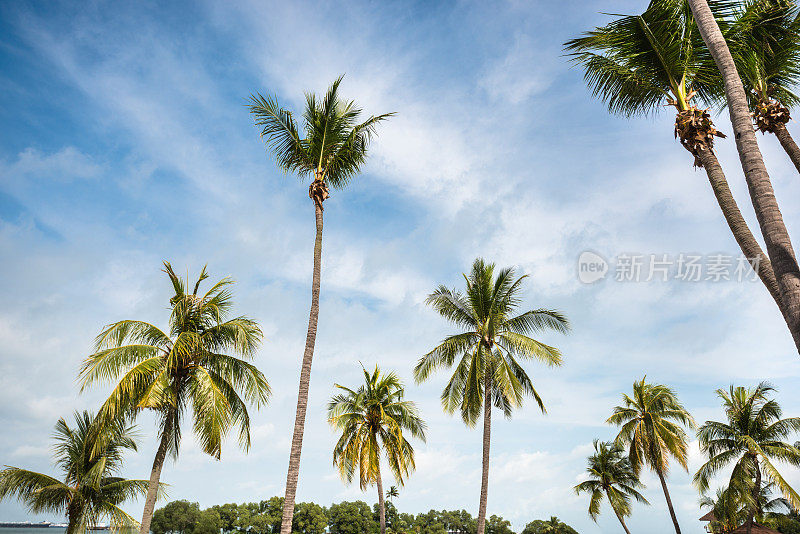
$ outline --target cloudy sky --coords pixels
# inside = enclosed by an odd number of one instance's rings
[[[397,370],[430,426],[428,444],[417,444],[417,470],[395,502],[405,512],[463,508],[478,512],[481,434],[442,412],[438,398],[447,374],[414,386],[410,370],[452,327],[424,305],[425,295],[441,282],[454,287],[477,255],[526,273],[525,306],[560,308],[573,322],[572,335],[542,334],[542,339],[563,349],[566,363],[558,370],[528,365],[549,412],[543,416],[530,403],[510,419],[494,418],[489,508],[521,529],[529,520],[557,515],[584,533],[613,532],[620,528],[607,509],[596,525],[586,515],[587,498],[573,495],[593,439],[616,435],[603,421],[635,378],[671,384],[698,421],[722,418],[715,388],[772,380],[787,414],[800,413],[800,361],[774,304],[757,281],[707,281],[615,281],[619,254],[644,256],[659,255],[735,256],[738,250],[723,221],[702,171],[693,170],[691,156],[673,140],[670,112],[636,121],[609,116],[561,55],[560,42],[609,19],[598,12],[640,12],[641,0],[539,2],[339,3],[201,2],[197,3],[7,2],[0,5],[0,292],[0,463],[50,471],[49,438],[55,421],[77,409],[96,409],[109,388],[78,392],[75,374],[102,325],[128,317],[165,324],[170,287],[160,268],[163,259],[194,277],[206,262],[213,277],[233,276],[238,310],[259,320],[266,336],[256,360],[275,390],[269,406],[253,415],[253,448],[246,456],[230,439],[217,463],[186,438],[179,461],[163,470],[171,498],[199,501],[201,505],[261,500],[282,493],[309,302],[314,211],[303,184],[276,170],[243,104],[250,92],[274,93],[290,109],[302,106],[304,90],[322,92],[337,75],[346,73],[341,91],[372,113],[394,111],[398,115],[383,126],[364,172],[349,188],[326,201],[321,312],[298,499],[328,503],[376,496],[342,484],[330,463],[334,438],[323,415],[334,382],[357,385],[361,363]],[[774,138],[758,136],[790,231],[800,233],[800,180]],[[650,507],[638,506],[630,522],[633,530],[667,534],[671,528],[657,478],[645,476]],[[685,532],[700,532],[698,497],[688,474],[675,467],[668,480]],[[142,447],[126,464],[126,476],[146,479],[156,446],[152,419],[142,417]],[[743,211],[754,221],[732,141],[721,140],[717,149]],[[611,262],[607,278],[590,285],[577,280],[577,258],[589,249]],[[0,502],[0,521],[29,518],[16,501]],[[703,462],[693,440],[690,471]],[[728,116],[717,117],[719,129],[730,134]],[[788,478],[800,485],[800,473],[788,471]],[[140,502],[127,507],[139,516]]]

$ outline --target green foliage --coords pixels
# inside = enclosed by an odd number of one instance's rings
[[[711,95],[719,77],[696,26],[688,3],[684,0],[653,0],[642,15],[619,16],[607,25],[584,33],[581,37],[567,41],[564,46],[574,62],[584,68],[584,79],[596,97],[607,103],[610,112],[626,116],[643,115],[656,112],[666,103],[673,105],[680,111],[688,109],[691,95],[698,93],[704,101],[711,100]],[[721,14],[726,2],[709,0],[712,11]]]
[[[631,497],[644,504],[649,504],[647,500],[639,493],[638,489],[643,488],[629,460],[624,454],[623,449],[617,444],[595,440],[593,444],[595,451],[588,459],[587,471],[589,478],[585,481],[575,486],[575,492],[579,494],[584,492],[590,494],[590,501],[588,512],[591,518],[596,521],[600,512],[600,505],[603,499],[608,499],[612,509],[620,516],[625,517],[631,515]]]
[[[168,262],[163,264],[174,290],[170,303],[169,334],[146,322],[125,320],[107,326],[96,339],[96,351],[83,362],[79,376],[83,389],[96,382],[119,381],[99,414],[106,421],[119,417],[133,415],[144,409],[154,409],[160,418],[162,437],[168,437],[171,453],[177,457],[181,434],[179,423],[185,411],[192,408],[194,432],[205,452],[219,459],[223,440],[231,427],[239,427],[239,442],[246,450],[250,444],[250,425],[247,402],[259,406],[266,403],[270,394],[270,388],[262,373],[247,361],[253,358],[263,335],[255,321],[243,316],[227,319],[233,305],[230,278],[219,280],[204,294],[198,293],[201,284],[208,276],[205,267],[193,285],[177,276]],[[238,354],[241,358],[225,354],[227,352]]]
[[[318,504],[303,502],[296,504],[292,524],[292,534],[321,534],[325,533],[328,522],[326,510]],[[283,499],[279,499],[282,507]]]
[[[505,520],[501,517],[496,515],[491,515],[486,522],[485,527],[486,534],[514,534],[510,527],[511,527],[510,521]]]
[[[303,115],[302,133],[294,119],[292,112],[280,107],[276,96],[251,95],[249,108],[257,126],[261,129],[261,136],[276,158],[277,165],[286,172],[293,172],[302,177],[311,176],[338,189],[345,187],[351,178],[358,173],[366,160],[367,148],[375,133],[377,125],[395,114],[391,113],[370,117],[364,122],[358,122],[362,112],[354,102],[341,100],[338,92],[342,77],[338,77],[330,87],[322,100],[312,93],[306,94],[306,105]]]
[[[786,0],[745,0],[734,3],[733,15],[721,25],[751,105],[773,98],[785,106],[792,107],[800,103],[800,98],[794,91],[800,81],[800,12],[795,2]],[[726,104],[722,82],[716,85],[715,96],[721,106]]]
[[[14,497],[24,503],[32,513],[64,513],[68,520],[68,533],[80,532],[106,518],[118,528],[134,528],[139,524],[119,506],[130,498],[146,495],[148,480],[129,480],[119,477],[124,451],[136,449],[133,427],[127,425],[120,419],[102,422],[88,412],[75,413],[75,426],[71,428],[62,417],[55,426],[54,440],[55,465],[62,471],[62,481],[47,475],[13,467],[7,467],[0,472],[0,499]]]
[[[194,534],[195,528],[199,521],[201,513],[198,503],[194,503],[184,500],[180,500],[171,502],[154,512],[151,524],[151,530],[153,534]],[[219,513],[215,514],[219,519]]]
[[[436,510],[431,510],[426,513],[421,513],[416,516],[414,523],[414,527],[422,534],[445,534],[448,532],[457,532],[467,534],[474,534],[477,530],[477,524],[475,519],[465,510],[458,511]]]
[[[513,268],[500,269],[495,278],[495,265],[478,258],[474,263],[470,274],[464,276],[467,285],[465,294],[440,285],[426,300],[440,315],[462,329],[461,333],[449,336],[442,343],[420,359],[414,370],[414,376],[418,383],[428,379],[435,370],[441,367],[456,369],[441,396],[443,407],[449,413],[459,410],[465,423],[473,427],[482,413],[484,394],[491,395],[495,406],[503,410],[506,417],[510,417],[513,409],[520,406],[525,395],[532,396],[544,413],[544,404],[520,362],[533,358],[552,366],[560,365],[562,360],[560,350],[533,339],[528,335],[548,330],[566,333],[569,329],[569,322],[559,311],[539,309],[516,314],[521,298],[521,285],[526,276],[516,277]],[[485,392],[487,378],[490,390]]]
[[[331,506],[328,513],[328,522],[330,534],[376,534],[379,530],[379,524],[374,518],[370,508],[364,501],[357,501],[351,502],[345,501]]]
[[[337,384],[336,387],[344,392],[333,397],[328,406],[328,422],[342,434],[334,447],[333,460],[343,478],[350,483],[357,468],[361,490],[376,483],[380,474],[380,456],[385,455],[397,483],[402,484],[404,480],[415,467],[413,447],[404,435],[404,431],[417,439],[425,440],[425,426],[414,403],[404,399],[404,387],[395,373],[382,374],[377,365],[371,374],[364,369],[364,384],[355,390]]]
[[[578,534],[576,530],[561,521],[557,517],[552,517],[548,520],[535,520],[527,524],[520,534]]]
[[[633,395],[623,394],[623,404],[614,408],[613,413],[606,421],[621,427],[615,442],[621,446],[629,447],[628,458],[637,476],[643,465],[649,465],[655,472],[665,475],[668,471],[670,457],[674,458],[684,469],[688,469],[687,437],[683,427],[694,427],[694,420],[678,400],[674,392],[666,386],[658,384],[647,384],[644,377],[640,381],[633,383]]]
[[[788,514],[770,513],[763,519],[763,523],[767,526],[774,529],[783,534],[800,534],[800,516],[796,511]]]
[[[702,492],[706,491],[713,476],[729,464],[734,463],[730,486],[741,486],[762,477],[774,484],[791,504],[796,507],[800,506],[800,497],[782,476],[777,467],[777,462],[796,467],[800,466],[800,450],[786,441],[790,435],[800,431],[800,417],[782,418],[782,411],[776,400],[770,398],[775,389],[764,381],[755,388],[750,389],[731,385],[728,391],[720,389],[716,392],[722,400],[727,422],[706,421],[700,428],[698,434],[701,451],[709,455],[709,460],[695,473],[694,482]],[[751,507],[758,508],[757,503],[751,503]]]

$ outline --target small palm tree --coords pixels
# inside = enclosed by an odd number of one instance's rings
[[[776,400],[769,398],[775,389],[764,381],[752,389],[730,386],[729,390],[716,390],[722,400],[728,422],[707,421],[698,431],[701,450],[709,455],[709,459],[695,475],[694,481],[701,493],[706,491],[712,477],[727,465],[735,463],[731,478],[733,483],[737,479],[753,480],[752,491],[754,498],[747,517],[748,533],[755,516],[761,513],[756,499],[763,487],[763,478],[774,484],[794,507],[800,506],[800,496],[787,482],[772,461],[776,460],[796,467],[800,465],[800,450],[785,441],[791,434],[800,431],[800,417],[782,418],[782,411]]]
[[[733,480],[730,486],[717,489],[715,498],[706,496],[700,500],[701,507],[709,507],[712,516],[708,526],[710,531],[715,534],[725,534],[735,532],[738,528],[747,523],[749,513],[752,508],[758,508],[762,512],[756,518],[760,521],[765,520],[764,512],[777,512],[791,508],[784,498],[771,498],[772,484],[762,486],[754,502],[754,484],[752,480],[741,479]]]
[[[148,485],[147,480],[128,480],[118,476],[122,463],[123,453],[127,450],[136,450],[133,428],[118,420],[100,424],[89,411],[75,414],[75,427],[71,428],[63,418],[56,423],[54,437],[56,444],[54,448],[56,464],[62,473],[62,480],[40,473],[8,466],[0,472],[0,499],[15,496],[26,505],[31,513],[63,513],[68,519],[66,534],[83,533],[106,517],[116,530],[123,527],[136,528],[137,522],[119,507],[128,499],[146,494]]]
[[[449,336],[439,345],[421,358],[414,370],[415,379],[419,383],[429,378],[434,371],[441,367],[449,368],[455,366],[455,370],[441,396],[443,407],[449,413],[459,410],[463,420],[470,427],[474,426],[483,412],[483,447],[481,492],[476,534],[484,534],[487,504],[492,405],[502,410],[505,416],[510,418],[514,408],[520,407],[526,395],[532,396],[544,414],[544,404],[520,362],[533,358],[553,367],[562,363],[561,351],[534,339],[528,335],[551,329],[565,334],[569,329],[569,322],[559,311],[538,309],[515,314],[520,302],[521,285],[526,276],[516,277],[514,269],[506,268],[499,271],[495,278],[495,266],[479,258],[474,261],[470,275],[464,275],[467,287],[465,295],[441,285],[427,298],[427,302],[441,315],[462,329],[461,333]]]
[[[784,0],[747,0],[733,4],[734,14],[732,22],[725,27],[724,33],[747,94],[755,125],[762,133],[769,132],[775,135],[795,166],[800,172],[800,149],[785,126],[791,119],[789,108],[798,106],[800,99],[793,90],[800,82],[800,69],[796,68],[800,60],[800,12],[795,2]],[[721,103],[725,102],[724,88],[720,82],[716,95]]]
[[[359,122],[362,111],[353,101],[341,101],[338,92],[342,77],[338,77],[320,102],[314,94],[306,93],[306,105],[303,115],[304,122],[302,134],[291,112],[281,107],[275,97],[265,97],[257,93],[251,96],[249,109],[261,131],[261,136],[275,156],[277,164],[283,171],[297,173],[301,178],[312,177],[308,193],[315,206],[316,233],[313,258],[312,292],[308,328],[301,368],[296,414],[287,477],[280,534],[290,534],[294,510],[314,348],[318,323],[323,225],[323,202],[329,197],[329,187],[344,189],[359,172],[366,160],[368,146],[376,132],[377,125],[394,114],[392,113],[369,117],[365,122]]]
[[[645,487],[640,482],[622,448],[617,444],[595,440],[594,445],[595,453],[589,456],[587,471],[589,479],[575,486],[575,492],[579,494],[585,492],[590,494],[589,515],[595,522],[599,516],[601,501],[606,498],[626,533],[630,534],[624,518],[631,515],[631,497],[644,504],[650,504],[637,489]]]
[[[386,497],[391,501],[393,498],[397,498],[399,496],[399,492],[396,486],[392,485],[386,493]]]
[[[270,394],[270,388],[263,374],[247,360],[252,359],[263,335],[255,321],[243,316],[227,319],[232,307],[231,278],[222,279],[203,294],[198,293],[201,283],[209,277],[204,267],[190,294],[189,280],[183,281],[174,272],[169,263],[164,262],[164,270],[173,285],[174,295],[170,300],[169,334],[147,322],[131,320],[120,321],[107,326],[96,339],[96,352],[85,359],[80,372],[81,390],[97,382],[118,381],[116,386],[100,410],[99,416],[106,421],[125,416],[133,416],[146,409],[154,411],[159,419],[160,442],[153,464],[140,530],[140,534],[148,534],[162,468],[168,451],[176,459],[180,445],[182,419],[188,409],[192,408],[194,432],[205,452],[219,460],[223,440],[231,427],[239,427],[239,443],[246,450],[250,445],[250,422],[246,404],[265,405]],[[225,352],[237,353],[238,358]]]
[[[380,468],[381,456],[385,455],[390,469],[400,486],[415,467],[413,447],[404,435],[404,431],[416,438],[425,441],[425,426],[414,403],[404,399],[404,387],[395,373],[382,374],[377,366],[372,374],[363,369],[365,383],[355,390],[336,384],[337,388],[344,392],[332,397],[328,407],[328,419],[331,426],[342,433],[333,451],[333,463],[338,467],[343,478],[351,482],[357,469],[361,490],[375,483],[378,492],[381,534],[385,534],[386,528],[384,495]],[[396,496],[398,490],[392,486]]]
[[[574,62],[583,68],[585,80],[595,96],[607,103],[610,112],[628,117],[649,115],[669,105],[676,110],[675,135],[694,157],[695,166],[703,167],[722,213],[744,256],[752,261],[760,278],[783,313],[780,289],[772,266],[748,226],[730,190],[726,177],[713,149],[715,137],[725,137],[714,126],[706,110],[698,108],[693,102],[698,99],[712,101],[713,88],[717,75],[711,64],[688,5],[684,0],[653,0],[642,15],[621,16],[605,26],[597,28],[565,43],[565,47]]]
[[[620,445],[629,447],[628,457],[635,474],[638,475],[645,464],[657,474],[661,484],[672,521],[677,534],[681,533],[666,482],[670,457],[674,458],[682,468],[688,471],[687,437],[683,427],[695,428],[694,420],[681,404],[672,390],[664,385],[646,383],[645,378],[633,383],[633,395],[623,394],[623,405],[615,407],[607,422],[621,427],[615,442]]]

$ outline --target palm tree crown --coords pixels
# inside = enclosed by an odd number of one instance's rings
[[[179,422],[187,408],[193,408],[194,430],[205,453],[219,458],[224,437],[232,426],[239,426],[239,440],[244,449],[250,446],[249,422],[246,401],[259,406],[266,403],[270,394],[270,388],[262,373],[247,360],[253,357],[262,337],[261,330],[255,321],[243,316],[227,319],[232,306],[231,279],[223,278],[202,295],[198,293],[201,283],[209,277],[204,267],[190,294],[188,282],[177,277],[169,263],[165,262],[165,270],[176,294],[170,299],[171,311],[168,334],[150,323],[133,320],[125,320],[107,326],[96,339],[96,352],[84,361],[80,373],[82,389],[96,382],[120,379],[101,410],[102,416],[112,418],[146,409],[156,410],[161,418],[162,431],[168,430],[172,455],[177,455],[181,435]],[[229,351],[238,354],[242,359],[224,353]]]
[[[635,473],[639,473],[643,465],[648,465],[654,470],[666,475],[669,469],[669,456],[673,457],[684,469],[688,469],[687,437],[683,426],[694,427],[694,420],[680,403],[672,390],[666,386],[658,384],[649,384],[643,379],[633,384],[633,396],[623,395],[623,405],[615,407],[607,422],[621,427],[615,443],[629,447],[629,458]]]
[[[459,408],[463,421],[472,427],[479,419],[485,393],[490,395],[494,404],[510,418],[513,408],[521,405],[525,395],[531,395],[544,413],[546,407],[519,361],[534,358],[552,366],[560,365],[562,361],[561,351],[534,339],[528,335],[550,329],[563,333],[569,332],[569,322],[559,311],[538,309],[515,314],[520,302],[521,285],[526,276],[515,277],[514,268],[501,269],[494,277],[495,266],[477,258],[469,276],[464,275],[467,287],[465,294],[441,285],[428,297],[427,302],[441,315],[465,331],[449,336],[439,345],[421,358],[413,372],[418,383],[424,381],[439,367],[455,367],[455,371],[441,396],[443,406],[449,414]],[[490,389],[485,391],[486,378],[490,381]]]
[[[392,473],[400,486],[414,468],[414,449],[403,433],[425,441],[425,426],[413,401],[404,400],[404,387],[395,373],[383,374],[377,366],[372,374],[364,370],[364,384],[355,390],[336,384],[337,388],[344,391],[331,399],[328,406],[328,421],[341,435],[334,449],[333,460],[343,477],[350,483],[358,469],[360,486],[363,490],[369,485],[376,483],[379,476],[379,463],[382,452],[386,455]]]
[[[370,117],[359,123],[362,111],[353,101],[344,101],[339,98],[338,91],[343,75],[334,81],[321,101],[312,93],[307,93],[303,121],[302,133],[291,112],[281,107],[275,96],[251,95],[248,106],[257,126],[261,129],[261,136],[275,155],[278,166],[286,172],[292,172],[301,177],[314,177],[309,191],[311,197],[320,207],[328,195],[327,185],[337,189],[343,189],[360,170],[366,160],[367,148],[375,133],[377,124],[395,114],[389,113]]]
[[[56,423],[54,437],[56,443],[54,450],[56,465],[62,473],[61,480],[48,475],[8,466],[0,472],[0,499],[14,496],[25,503],[31,513],[64,513],[68,519],[68,534],[82,533],[107,517],[116,528],[136,526],[136,521],[121,509],[120,505],[128,499],[143,495],[147,492],[148,480],[127,480],[118,476],[122,463],[123,455],[126,450],[136,450],[133,429],[118,419],[101,425],[89,411],[75,414],[75,427],[71,428],[63,418]]]
[[[800,498],[796,492],[786,481],[772,462],[776,460],[794,466],[800,466],[800,450],[785,441],[791,434],[800,431],[800,417],[782,418],[782,411],[776,400],[769,398],[775,388],[764,382],[752,389],[731,386],[728,390],[716,390],[722,400],[728,422],[707,421],[700,428],[698,434],[701,450],[710,457],[695,475],[694,480],[700,491],[705,491],[709,486],[711,478],[728,464],[736,462],[731,478],[732,484],[739,480],[757,480],[755,492],[762,490],[760,480],[762,475],[776,486],[791,504],[800,507]]]
[[[622,448],[617,444],[595,440],[593,444],[595,452],[588,459],[587,471],[589,478],[574,487],[576,493],[590,493],[589,515],[595,522],[599,516],[601,501],[607,498],[612,509],[622,522],[622,518],[631,515],[631,497],[644,504],[650,504],[638,490],[644,486],[640,482]]]
[[[726,39],[729,43],[732,54],[752,107],[766,103],[773,99],[787,107],[792,107],[800,103],[800,98],[794,91],[800,80],[800,12],[795,2],[784,0],[747,0],[733,4],[731,22],[722,21]],[[714,97],[724,104],[724,90],[720,81],[715,87]]]

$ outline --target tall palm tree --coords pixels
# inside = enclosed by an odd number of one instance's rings
[[[426,302],[441,315],[462,329],[461,333],[449,336],[439,345],[420,359],[414,370],[415,379],[419,383],[429,378],[437,368],[456,368],[441,397],[445,412],[452,413],[458,409],[464,422],[471,427],[475,425],[483,412],[483,447],[481,492],[476,534],[484,534],[487,504],[492,405],[501,409],[506,417],[510,418],[513,410],[521,405],[526,395],[532,396],[544,414],[544,404],[519,361],[534,358],[551,366],[561,365],[562,360],[561,351],[528,336],[551,329],[565,334],[569,329],[569,322],[561,312],[545,309],[538,309],[516,314],[521,298],[522,283],[526,276],[516,277],[514,268],[503,268],[495,275],[495,265],[478,258],[474,261],[470,275],[465,275],[466,293],[440,285],[428,298]]]
[[[772,266],[745,221],[731,192],[723,170],[714,152],[714,139],[723,135],[715,129],[708,113],[693,103],[696,99],[711,100],[715,78],[691,13],[684,0],[653,0],[643,14],[636,16],[621,16],[605,26],[599,27],[565,43],[565,47],[574,61],[584,69],[584,78],[596,97],[607,103],[610,112],[628,117],[651,114],[668,105],[676,109],[675,135],[693,156],[695,165],[704,168],[717,202],[732,233],[744,256],[752,261],[758,275],[783,313],[780,290]]]
[[[399,492],[397,487],[393,485],[392,485],[386,493],[386,498],[391,501],[393,498],[397,498],[399,496]]]
[[[313,201],[315,210],[316,234],[314,247],[311,304],[307,334],[301,368],[296,414],[289,460],[282,518],[281,534],[290,534],[295,502],[313,355],[318,322],[323,222],[323,202],[329,197],[329,187],[343,190],[360,171],[366,159],[368,146],[376,132],[377,125],[394,114],[390,113],[369,117],[365,122],[359,122],[362,110],[352,101],[341,101],[338,91],[342,77],[338,77],[330,87],[321,102],[314,94],[306,93],[306,105],[303,115],[304,124],[302,134],[291,112],[280,106],[276,96],[251,95],[249,108],[257,126],[261,128],[261,136],[275,157],[277,165],[285,172],[294,172],[301,178],[313,178],[309,186],[309,196]]]
[[[778,205],[776,197],[755,136],[746,94],[731,53],[709,6],[706,0],[688,0],[703,39],[722,77],[729,112],[735,135],[736,144],[751,199],[778,285],[784,315],[799,352],[800,350],[800,270],[787,229]]]
[[[601,501],[606,498],[626,533],[630,534],[624,518],[631,515],[631,498],[645,504],[650,504],[638,490],[644,487],[635,473],[629,459],[625,456],[622,448],[617,444],[593,440],[595,453],[588,457],[587,472],[590,478],[575,486],[574,490],[578,494],[585,492],[590,494],[589,515],[595,522],[599,516]]]
[[[0,473],[0,499],[15,496],[26,505],[31,513],[63,513],[68,519],[66,534],[83,533],[103,519],[108,519],[115,529],[137,526],[137,522],[119,507],[129,498],[146,495],[148,484],[147,480],[130,480],[119,477],[124,451],[137,449],[133,428],[119,419],[109,422],[98,422],[92,414],[85,412],[75,414],[75,427],[71,428],[63,418],[56,423],[54,437],[56,444],[54,448],[56,465],[62,473],[62,480],[43,474],[15,467],[6,466]]]
[[[198,293],[201,284],[208,276],[205,266],[193,287],[176,275],[169,263],[165,261],[164,270],[174,287],[168,333],[145,321],[125,320],[108,325],[96,338],[95,353],[85,358],[80,371],[81,391],[98,382],[117,381],[116,386],[100,410],[99,416],[105,420],[134,415],[145,409],[154,410],[159,420],[159,444],[152,467],[140,530],[140,534],[148,534],[162,469],[167,453],[177,458],[180,444],[182,419],[188,409],[192,409],[194,433],[205,452],[219,460],[223,440],[232,426],[239,427],[239,443],[246,451],[250,445],[248,403],[259,407],[267,402],[271,390],[263,374],[250,363],[263,335],[256,322],[243,316],[227,319],[233,304],[230,278],[223,278],[202,295]],[[225,354],[230,352],[240,357]]]
[[[783,440],[800,430],[800,417],[782,418],[782,411],[778,403],[769,397],[775,389],[763,381],[757,387],[752,389],[730,386],[729,390],[717,389],[717,394],[723,401],[727,422],[708,421],[700,427],[698,434],[701,450],[709,455],[709,459],[695,475],[694,480],[701,492],[706,491],[713,476],[730,463],[736,463],[731,477],[732,483],[737,479],[753,479],[752,492],[755,505],[751,506],[747,518],[747,528],[749,533],[755,515],[759,513],[757,497],[763,488],[762,477],[774,484],[792,505],[800,507],[800,496],[786,481],[772,462],[776,460],[796,467],[800,465],[800,450]]]
[[[798,171],[800,171],[800,149],[785,126],[791,119],[789,108],[800,104],[800,97],[793,91],[800,81],[800,13],[794,1],[784,0],[745,0],[733,5],[734,13],[733,20],[724,30],[739,74],[744,85],[755,125],[762,133],[769,132],[775,135]],[[724,89],[720,83],[718,92],[721,102],[725,100]]]
[[[381,456],[385,455],[389,466],[398,484],[402,485],[415,466],[413,447],[404,435],[404,431],[416,438],[425,440],[425,425],[414,403],[404,399],[404,387],[395,373],[383,374],[376,364],[374,372],[370,373],[363,368],[364,384],[354,390],[337,384],[336,387],[344,392],[333,396],[328,405],[328,420],[332,427],[342,433],[333,451],[333,463],[338,467],[343,478],[351,482],[357,469],[361,490],[372,484],[377,485],[381,534],[385,534],[386,528],[384,495],[380,468]],[[393,486],[395,496],[398,490]]]
[[[615,407],[607,422],[621,427],[615,442],[620,445],[629,447],[628,456],[634,471],[638,476],[643,465],[649,466],[659,478],[673,524],[677,534],[681,533],[666,482],[671,457],[682,467],[688,471],[687,437],[683,427],[695,428],[694,420],[678,400],[674,392],[665,385],[646,383],[644,376],[640,381],[634,382],[632,395],[623,394],[621,406]]]

